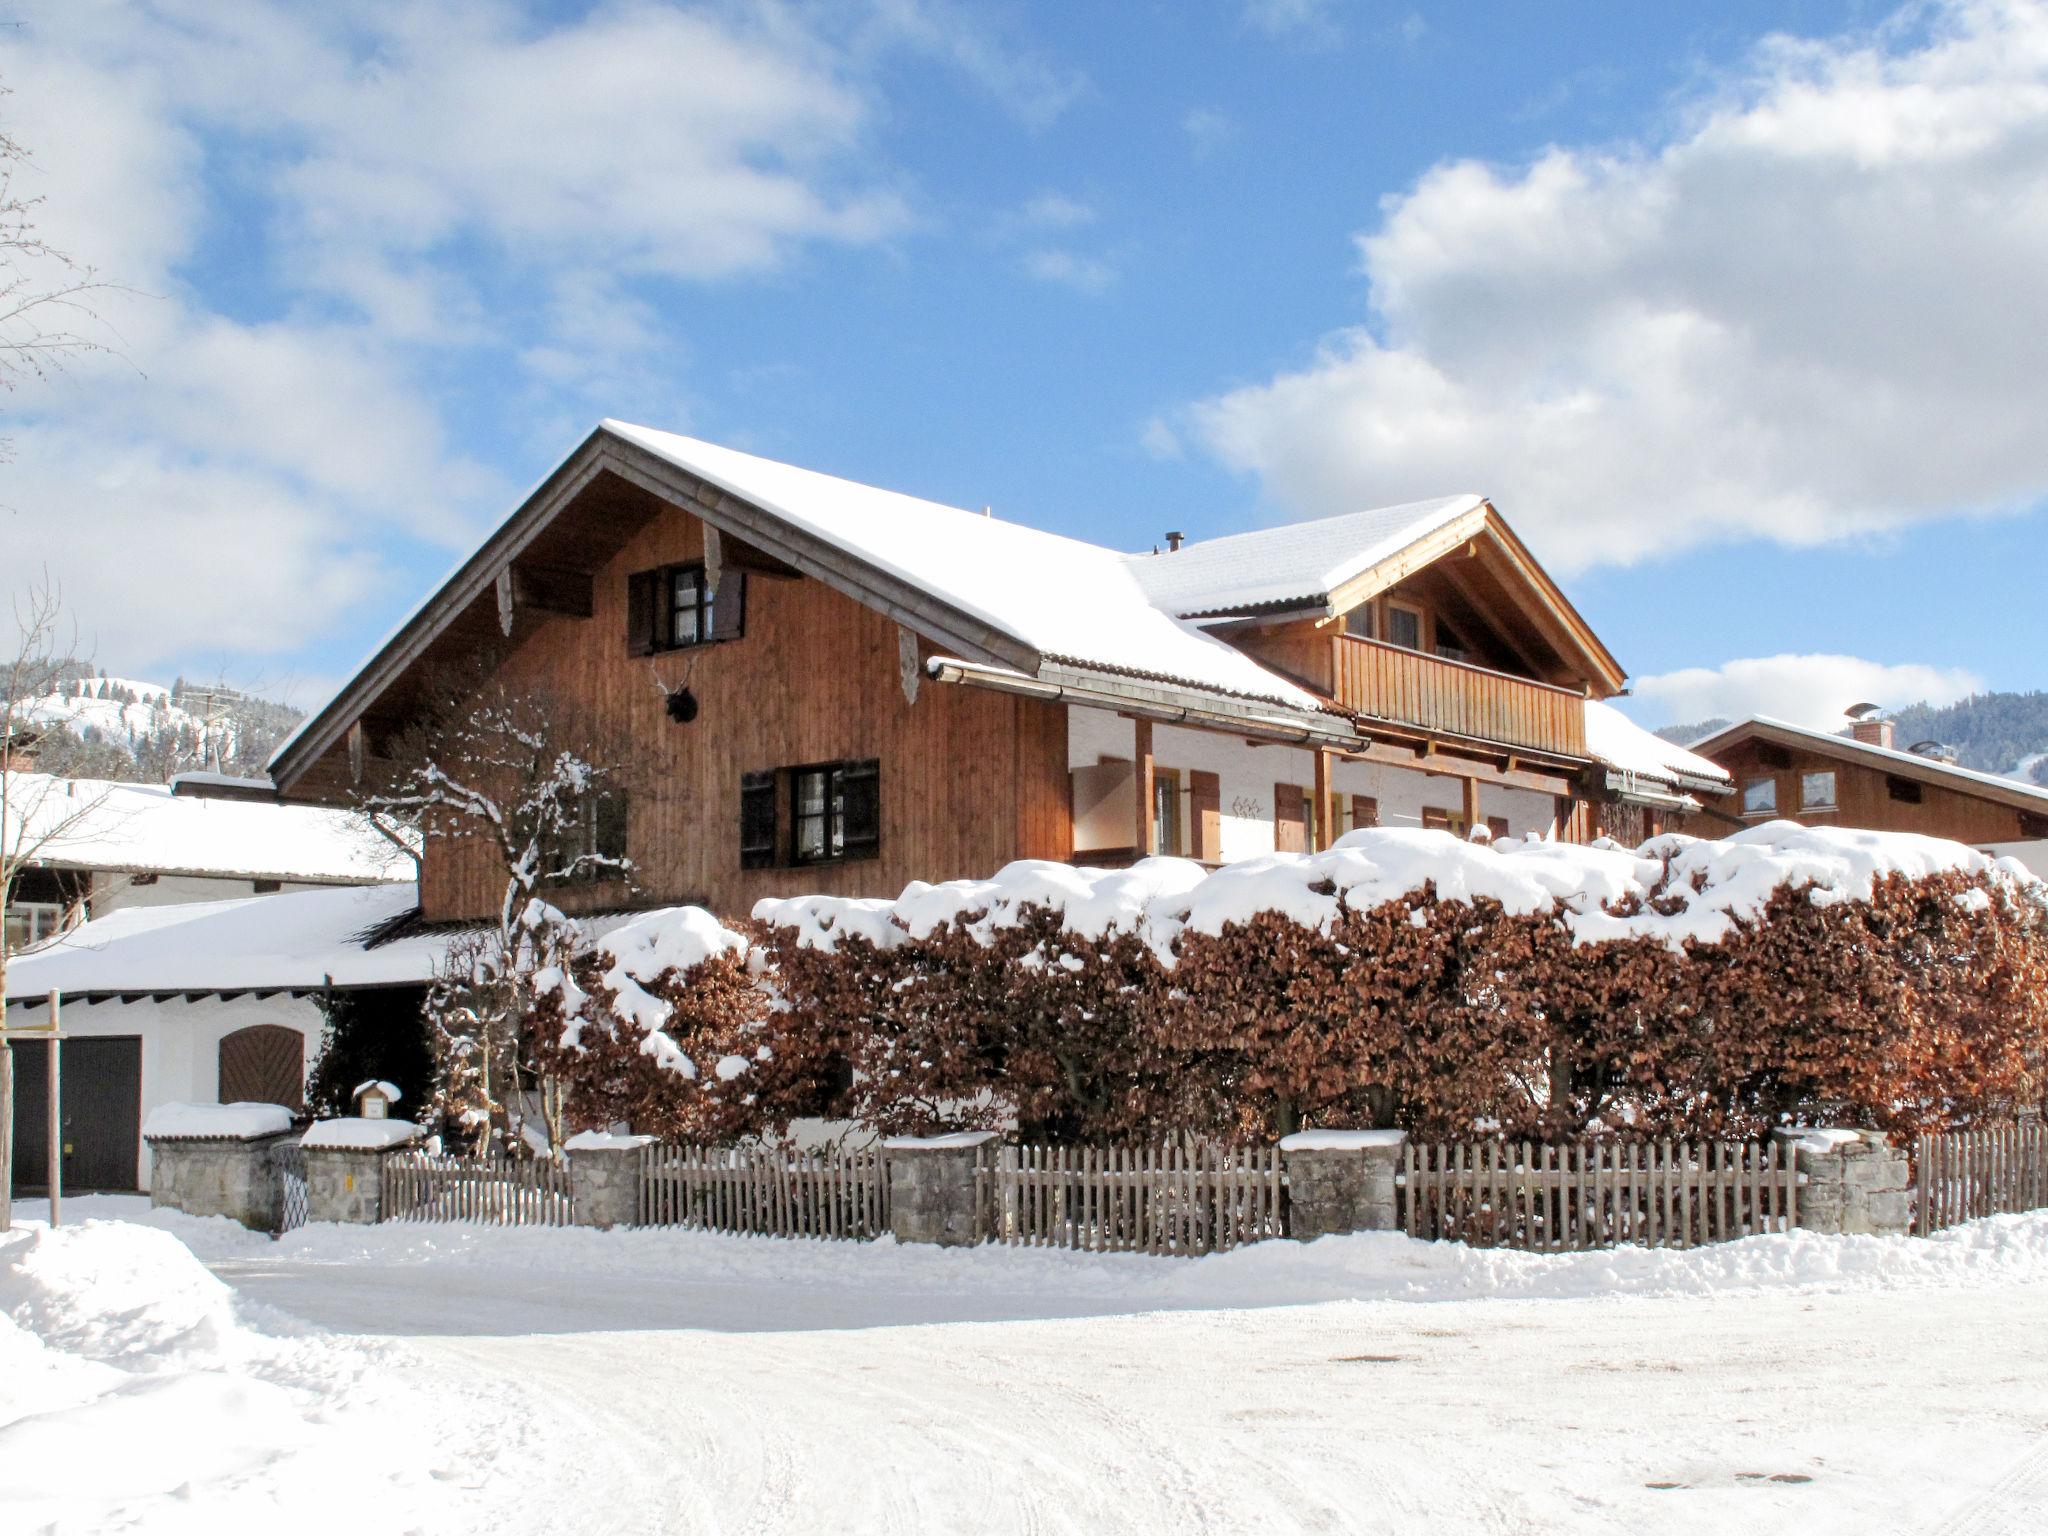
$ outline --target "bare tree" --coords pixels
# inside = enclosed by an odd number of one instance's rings
[[[601,750],[583,715],[552,695],[516,689],[488,676],[480,684],[437,686],[436,693],[459,700],[405,734],[389,751],[382,774],[358,796],[360,806],[394,841],[471,840],[487,847],[503,882],[494,925],[454,942],[428,1002],[439,1065],[436,1106],[444,1120],[488,1143],[501,1137],[516,1151],[524,1141],[530,1101],[537,1095],[551,1146],[559,1141],[560,1117],[546,1109],[559,1095],[532,1069],[526,1045],[534,976],[546,966],[564,964],[581,940],[577,925],[547,899],[565,888],[604,881],[631,882],[632,865],[625,852],[626,787],[615,754]]]

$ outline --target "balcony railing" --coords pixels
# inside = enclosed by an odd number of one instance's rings
[[[1430,731],[1576,757],[1586,756],[1584,698],[1580,692],[1360,637],[1335,635],[1331,698],[1358,713]]]

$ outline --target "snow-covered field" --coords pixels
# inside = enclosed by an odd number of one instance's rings
[[[1265,1246],[1200,1261],[741,1239],[671,1232],[495,1231],[447,1226],[306,1230],[274,1243],[223,1223],[151,1215],[139,1201],[82,1200],[77,1225],[0,1237],[0,1531],[386,1532],[1565,1531],[2030,1532],[2048,1530],[2048,1214],[1982,1222],[1932,1241],[1772,1238],[1681,1254],[1496,1255],[1375,1236]]]

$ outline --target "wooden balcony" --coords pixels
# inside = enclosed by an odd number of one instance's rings
[[[1584,697],[1580,692],[1356,636],[1336,635],[1333,644],[1329,695],[1343,706],[1364,715],[1421,730],[1572,757],[1586,757]]]

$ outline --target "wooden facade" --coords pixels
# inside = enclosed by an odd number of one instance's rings
[[[801,890],[832,894],[895,895],[910,880],[982,875],[1017,857],[1065,858],[1071,851],[1064,708],[1051,702],[956,687],[922,686],[910,702],[903,687],[898,624],[813,579],[749,573],[741,638],[649,655],[630,654],[627,605],[630,578],[637,572],[705,558],[704,524],[677,508],[656,511],[593,575],[589,618],[542,610],[520,612],[498,675],[515,687],[572,698],[604,739],[629,743],[627,842],[636,882],[586,885],[557,893],[565,910],[689,902],[743,915],[758,897]],[[767,868],[741,868],[738,801],[745,774],[866,758],[880,763],[881,824],[878,857],[792,867],[784,854]],[[504,881],[491,849],[477,839],[434,842],[422,863],[422,913],[428,921],[495,913]],[[664,690],[686,682],[699,704],[687,725],[669,718]]]
[[[1702,744],[1735,779],[1734,793],[1694,814],[1673,820],[1673,829],[1699,836],[1724,836],[1742,826],[1773,819],[1791,819],[1810,826],[1838,826],[1926,834],[1980,847],[2048,838],[2048,797],[2030,795],[2018,784],[2007,788],[1974,782],[1933,761],[1915,761],[1903,753],[1880,758],[1861,752],[1850,740],[1816,739],[1752,722]],[[1774,810],[1744,813],[1745,786],[1757,781],[1769,781],[1775,789]],[[1832,774],[1832,804],[1806,794],[1808,774]]]

